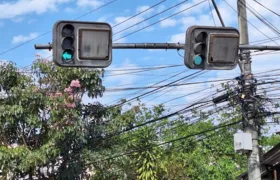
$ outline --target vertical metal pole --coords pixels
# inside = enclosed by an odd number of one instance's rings
[[[245,50],[240,52],[240,60],[239,64],[243,78],[242,81],[242,86],[243,92],[245,96],[244,101],[242,108],[242,113],[245,120],[245,132],[252,134],[252,151],[248,153],[248,180],[261,180],[260,163],[259,151],[258,136],[258,127],[256,124],[257,121],[255,115],[256,110],[254,104],[254,100],[252,97],[256,94],[256,89],[254,83],[254,78],[251,69],[251,61],[250,52]],[[238,14],[238,18],[240,37],[240,44],[245,44],[245,45],[249,43],[248,32],[247,20],[246,7],[246,0],[237,0]]]

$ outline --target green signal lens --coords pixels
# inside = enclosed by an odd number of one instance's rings
[[[72,60],[73,58],[73,56],[74,52],[72,50],[68,49],[69,50],[65,50],[62,54],[62,59],[64,62],[68,62]]]
[[[196,55],[193,60],[194,64],[198,66],[202,64],[203,60],[203,59],[200,55]]]

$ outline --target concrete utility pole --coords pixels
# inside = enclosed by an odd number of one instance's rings
[[[242,111],[243,117],[245,121],[245,132],[252,134],[252,151],[248,151],[248,180],[261,180],[260,163],[259,151],[258,136],[258,131],[257,120],[255,114],[256,111],[253,98],[256,93],[256,88],[254,84],[255,82],[251,69],[251,59],[249,50],[240,50],[240,59],[239,64],[243,78],[241,82],[244,100],[242,107]],[[246,9],[246,0],[237,0],[238,14],[238,18],[240,37],[240,44],[244,45],[248,45],[249,41],[248,34],[247,18]]]

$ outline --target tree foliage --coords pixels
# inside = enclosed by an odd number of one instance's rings
[[[94,102],[94,98],[102,96],[105,88],[102,84],[103,70],[94,69],[66,68],[57,67],[51,62],[38,58],[29,73],[23,72],[10,62],[0,66],[0,123],[1,127],[0,134],[0,168],[5,179],[17,179],[21,178],[28,179],[36,178],[43,179],[129,179],[149,180],[158,179],[174,180],[195,179],[233,179],[246,170],[246,157],[235,153],[233,149],[233,134],[242,127],[238,124],[224,128],[211,131],[205,131],[215,128],[218,121],[222,125],[231,122],[238,122],[241,117],[238,105],[234,108],[226,109],[215,107],[216,116],[205,116],[209,111],[199,111],[195,109],[191,112],[184,115],[162,118],[168,111],[161,105],[148,108],[141,102],[130,104],[123,100],[117,106],[106,107],[98,102]],[[277,137],[263,138],[264,144],[272,145],[277,142]],[[91,98],[93,103],[83,104],[83,97]]]

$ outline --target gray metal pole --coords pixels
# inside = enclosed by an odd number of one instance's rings
[[[179,50],[177,49],[184,50],[185,48],[185,44],[175,43],[113,43],[112,48],[115,49],[174,49]],[[239,45],[239,49],[242,50],[261,50],[259,51],[268,50],[280,50],[280,46],[276,46],[258,45]],[[52,44],[36,44],[34,45],[35,49],[47,49],[51,50],[52,48]]]
[[[240,44],[247,44],[249,43],[248,30],[247,15],[246,10],[246,6],[243,6],[246,4],[246,0],[237,0],[238,14],[238,21],[240,36]]]
[[[241,50],[240,62],[239,63],[242,75],[243,75],[242,86],[243,92],[245,95],[244,102],[242,106],[242,111],[243,117],[245,121],[245,132],[252,134],[252,151],[248,153],[248,180],[261,180],[260,163],[259,151],[258,136],[258,127],[256,124],[256,120],[254,116],[256,109],[255,111],[254,101],[252,97],[256,94],[254,82],[254,78],[251,69],[251,61],[250,52],[247,50]],[[247,20],[246,7],[246,0],[237,0],[238,14],[238,18],[240,37],[240,44],[246,45],[249,43],[248,32]]]

